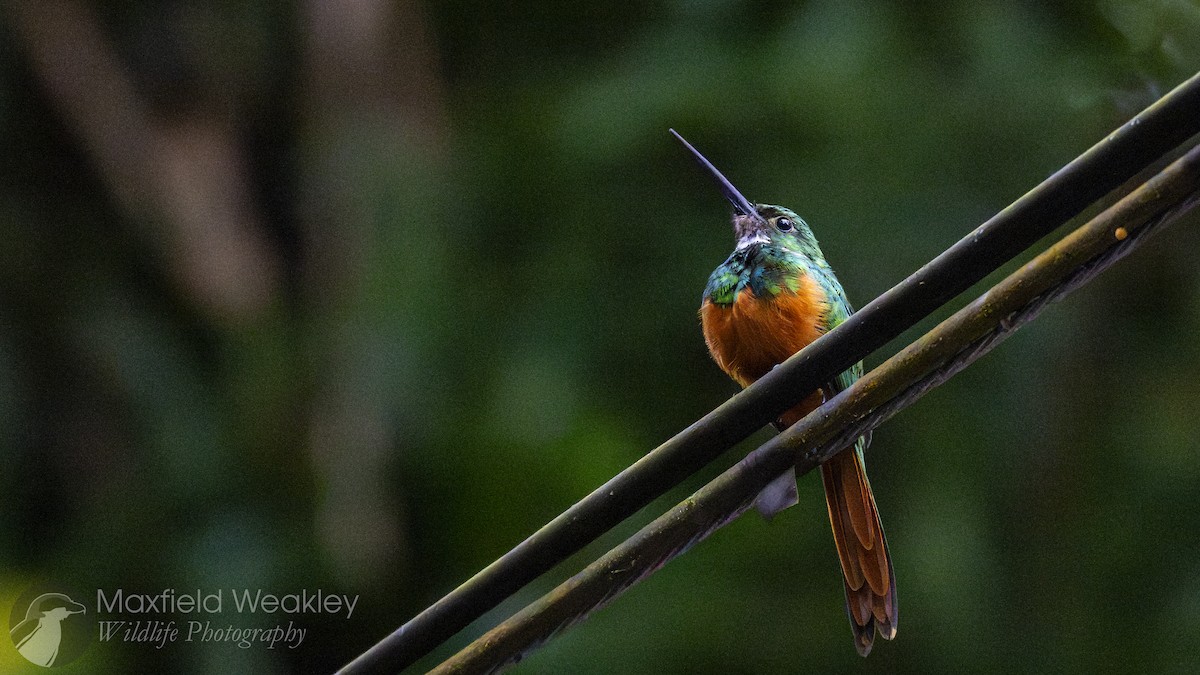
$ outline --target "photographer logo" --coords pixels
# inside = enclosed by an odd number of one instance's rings
[[[74,598],[84,599],[75,592],[66,593],[59,589],[38,585],[25,591],[14,603],[9,616],[9,636],[17,652],[26,660],[35,665],[47,668],[62,666],[76,659],[93,642],[95,623],[89,620],[86,606]]]

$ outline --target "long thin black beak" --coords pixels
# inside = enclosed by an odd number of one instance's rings
[[[713,177],[722,193],[731,204],[739,215],[748,215],[762,221],[762,217],[758,214],[753,205],[720,171],[685,139],[673,129],[669,129],[670,133],[683,144],[705,171]]]

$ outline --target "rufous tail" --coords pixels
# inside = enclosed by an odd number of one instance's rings
[[[846,606],[854,636],[856,649],[863,657],[869,653],[876,635],[889,640],[895,636],[898,622],[894,572],[875,502],[859,452],[852,445],[821,465],[829,516],[845,582]]]

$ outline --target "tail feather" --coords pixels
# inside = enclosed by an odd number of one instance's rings
[[[859,453],[851,446],[821,466],[831,524],[844,578],[847,611],[854,634],[856,648],[863,657],[869,653],[876,634],[885,639],[891,639],[895,636],[898,622],[894,573],[873,495]]]
[[[864,580],[864,576],[858,556],[851,554],[851,543],[846,527],[838,526],[842,521],[842,514],[846,511],[842,503],[844,495],[838,487],[840,480],[836,467],[825,468],[835,460],[831,460],[822,466],[822,475],[825,486],[826,499],[831,523],[835,523],[833,530],[834,540],[841,562],[845,580],[856,588],[862,587]]]
[[[870,491],[863,491],[859,482],[849,475],[848,467],[834,467],[835,474],[839,476],[842,490],[842,497],[841,501],[848,516],[848,520],[860,548],[868,551],[873,549],[876,536],[872,512]]]

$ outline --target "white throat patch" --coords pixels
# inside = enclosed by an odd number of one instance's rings
[[[736,244],[736,249],[740,250],[757,243],[758,244],[762,244],[769,243],[769,238],[761,232],[749,232],[739,238]]]

